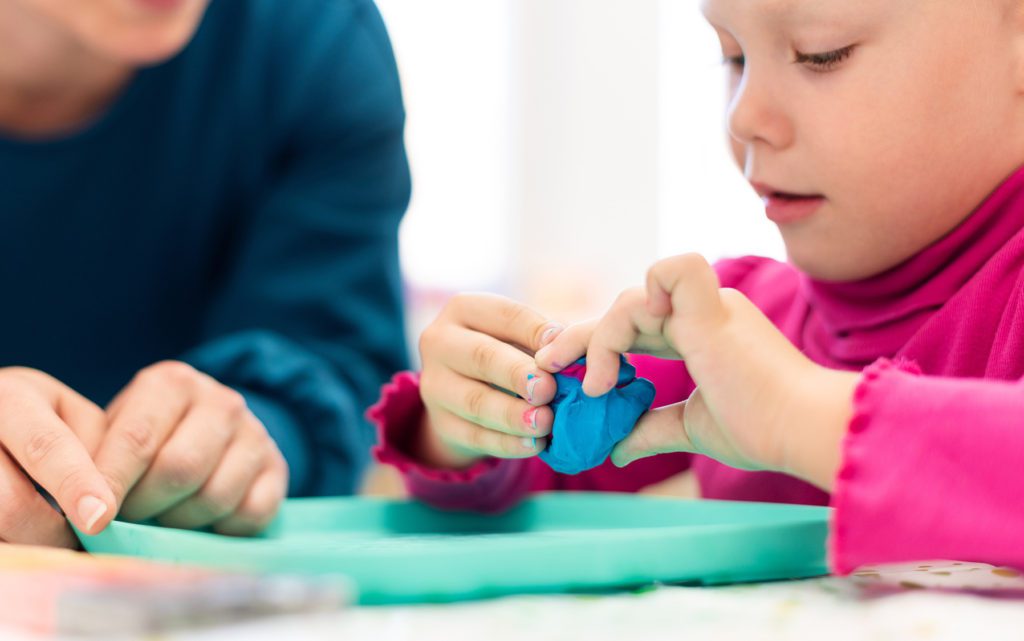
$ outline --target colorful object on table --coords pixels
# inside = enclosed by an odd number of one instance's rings
[[[816,506],[681,500],[602,493],[540,494],[499,516],[434,510],[421,503],[361,498],[290,499],[263,538],[250,539],[116,522],[99,535],[81,538],[88,551],[132,555],[235,570],[316,575],[342,574],[353,582],[360,604],[443,602],[517,594],[624,589],[658,582],[715,584],[810,577],[826,574],[825,544],[830,509]]]
[[[582,381],[586,370],[585,357],[555,375],[558,389],[550,405],[555,414],[550,443],[547,449],[539,457],[557,472],[564,474],[576,474],[601,465],[608,457],[614,447],[630,433],[640,416],[650,407],[655,395],[655,387],[646,379],[636,377],[636,369],[622,357],[616,387],[601,397],[589,397],[582,391]]]
[[[0,546],[0,625],[19,628],[39,634],[111,637],[117,635],[150,633],[251,619],[260,616],[334,610],[351,600],[351,585],[340,580],[230,574],[205,569],[175,566],[129,558],[99,557],[60,549],[4,544]]]

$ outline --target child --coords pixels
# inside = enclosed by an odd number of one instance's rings
[[[863,564],[939,557],[1024,566],[1017,534],[1024,530],[1024,429],[1024,311],[1020,278],[1024,262],[1024,98],[1024,4],[1018,0],[925,0],[841,2],[814,0],[706,0],[702,9],[719,35],[732,82],[728,121],[734,155],[785,239],[790,264],[750,257],[709,266],[693,254],[664,261],[652,268],[646,289],[625,292],[602,320],[564,331],[514,302],[463,296],[452,302],[422,338],[423,374],[398,376],[372,414],[382,428],[381,459],[399,465],[414,496],[444,507],[501,510],[535,489],[637,490],[691,468],[705,497],[834,505],[830,550],[833,569],[844,574]],[[651,352],[655,357],[634,358],[639,373],[657,385],[655,405],[605,465],[575,477],[559,477],[535,458],[551,428],[552,372],[588,353],[587,393],[601,394],[615,378],[619,352]],[[524,398],[507,400],[484,383],[515,391]],[[537,353],[533,364],[512,345]],[[678,453],[630,462],[662,451]]]
[[[0,296],[0,541],[71,546],[78,544],[66,520],[92,535],[116,516],[180,527],[209,527],[225,534],[253,534],[272,519],[285,495],[350,494],[369,456],[372,431],[361,415],[387,376],[405,363],[396,233],[411,190],[403,138],[404,115],[396,68],[384,26],[372,0],[0,0]],[[64,513],[54,510],[37,487],[47,490]]]

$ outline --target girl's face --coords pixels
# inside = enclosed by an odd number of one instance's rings
[[[187,44],[195,33],[209,0],[14,0],[70,33],[86,48],[113,61],[133,65],[140,65],[156,63],[171,57]]]
[[[1024,162],[1024,0],[703,0],[704,14],[718,33],[730,75],[728,126],[734,156],[750,182],[766,200],[766,212],[779,226],[791,261],[809,275],[824,280],[847,281],[868,277],[895,266],[945,235],[963,221],[994,187]]]

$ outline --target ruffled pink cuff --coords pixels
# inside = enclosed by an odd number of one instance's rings
[[[853,400],[854,412],[843,442],[843,455],[831,501],[833,509],[829,546],[830,567],[836,574],[847,575],[866,563],[880,563],[890,559],[876,558],[869,561],[871,554],[862,548],[861,536],[854,534],[854,530],[864,531],[862,520],[879,502],[879,498],[887,493],[900,493],[913,484],[912,480],[885,473],[885,453],[877,449],[878,431],[900,426],[875,424],[884,413],[885,393],[893,377],[920,376],[922,371],[914,362],[906,360],[892,361],[882,358],[866,368],[855,391]],[[887,533],[879,530],[874,538],[885,538]],[[882,487],[879,483],[892,483],[894,487]]]
[[[419,392],[419,375],[413,372],[402,372],[395,375],[390,382],[383,386],[380,400],[367,410],[366,416],[377,428],[378,444],[372,451],[379,462],[393,466],[398,469],[411,496],[439,509],[493,513],[505,511],[521,501],[529,489],[528,461],[491,458],[479,462],[465,470],[438,469],[427,465],[416,458],[414,446],[418,439],[424,407]]]

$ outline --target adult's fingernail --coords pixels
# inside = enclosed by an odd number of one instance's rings
[[[102,518],[109,508],[104,501],[94,496],[86,495],[79,500],[77,507],[80,522],[84,524],[84,530],[88,532],[92,530],[93,526]]]
[[[536,449],[537,442],[536,438],[532,438],[524,437],[522,440],[522,445],[527,449],[532,450]]]

